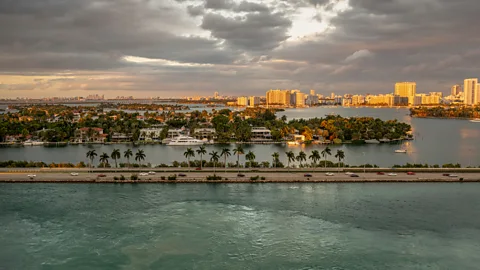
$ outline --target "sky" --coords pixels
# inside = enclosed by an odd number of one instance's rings
[[[107,97],[125,96],[154,97],[212,96],[216,90],[222,95],[264,95],[268,89],[299,89],[307,94],[311,88],[322,94],[369,93],[391,93],[396,81],[417,81],[417,92],[443,91],[447,94],[452,84],[462,84],[464,78],[480,77],[480,0],[223,0],[1,0],[0,7],[0,98],[22,97],[81,96],[92,94],[103,94]]]

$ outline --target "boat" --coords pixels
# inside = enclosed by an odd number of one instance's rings
[[[394,153],[407,153],[407,150],[403,149],[399,149],[394,151],[396,152]]]
[[[479,123],[480,123],[480,118],[477,118],[470,120],[470,122]]]
[[[377,144],[381,142],[375,139],[369,139],[364,141],[366,142],[364,143],[373,144]]]
[[[296,141],[287,141],[287,143],[286,141],[287,145],[300,145],[300,142]]]
[[[201,140],[196,139],[192,137],[186,136],[180,136],[175,138],[174,138],[166,145],[203,145],[205,142]]]
[[[385,138],[378,140],[382,143],[386,143],[390,142],[390,140]]]
[[[26,140],[28,141],[23,142],[23,145],[28,146],[37,146],[42,145],[45,143],[40,141]]]

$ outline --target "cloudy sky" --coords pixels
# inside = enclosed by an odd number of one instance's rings
[[[417,91],[448,91],[451,84],[462,83],[464,78],[480,76],[480,0],[216,0],[1,0],[0,5],[0,97],[33,97],[86,95],[97,93],[112,97],[119,95],[178,97],[188,95],[211,95],[215,90],[225,95],[264,95],[266,90],[272,88],[309,90],[314,89],[319,93],[391,93],[395,81],[417,81]]]

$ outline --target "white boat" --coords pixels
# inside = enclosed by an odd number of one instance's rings
[[[471,121],[469,122],[480,123],[480,118],[478,118],[470,120]]]
[[[287,141],[287,143],[286,141],[287,145],[297,145],[301,144],[297,141]]]
[[[24,142],[23,145],[28,146],[37,146],[42,145],[45,143],[40,141],[38,141],[28,140]]]
[[[204,143],[204,141],[196,139],[192,137],[186,136],[180,136],[175,138],[174,138],[166,145],[203,145]]]
[[[378,144],[381,142],[375,139],[368,139],[370,140],[365,140],[365,143],[372,144]]]
[[[407,153],[407,150],[403,149],[399,149],[394,151],[396,152],[394,153]]]

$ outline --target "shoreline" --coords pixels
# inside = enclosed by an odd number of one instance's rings
[[[334,172],[334,176],[326,176],[324,172],[308,172],[312,176],[305,177],[303,172],[292,172],[288,173],[270,172],[241,172],[245,175],[242,177],[237,176],[237,172],[217,172],[216,175],[222,177],[222,180],[206,180],[207,176],[214,174],[210,172],[185,172],[185,176],[181,177],[177,175],[177,180],[166,180],[175,172],[160,172],[153,175],[143,176],[139,176],[139,180],[130,180],[131,173],[122,172],[127,180],[114,180],[114,177],[119,177],[122,173],[104,173],[106,177],[100,177],[95,173],[80,172],[76,177],[67,172],[35,172],[36,176],[32,179],[27,175],[33,172],[24,171],[26,172],[4,172],[0,173],[0,183],[91,183],[118,184],[157,183],[161,184],[182,183],[220,183],[224,184],[231,183],[397,183],[401,182],[408,183],[412,183],[441,182],[445,183],[464,182],[480,182],[480,173],[466,172],[456,174],[456,177],[445,176],[439,172],[417,173],[413,176],[398,171],[396,176],[380,175],[373,172],[357,173],[358,177],[351,177],[343,172]],[[258,180],[251,180],[250,177],[255,177],[258,176]],[[260,177],[264,177],[263,181]]]

